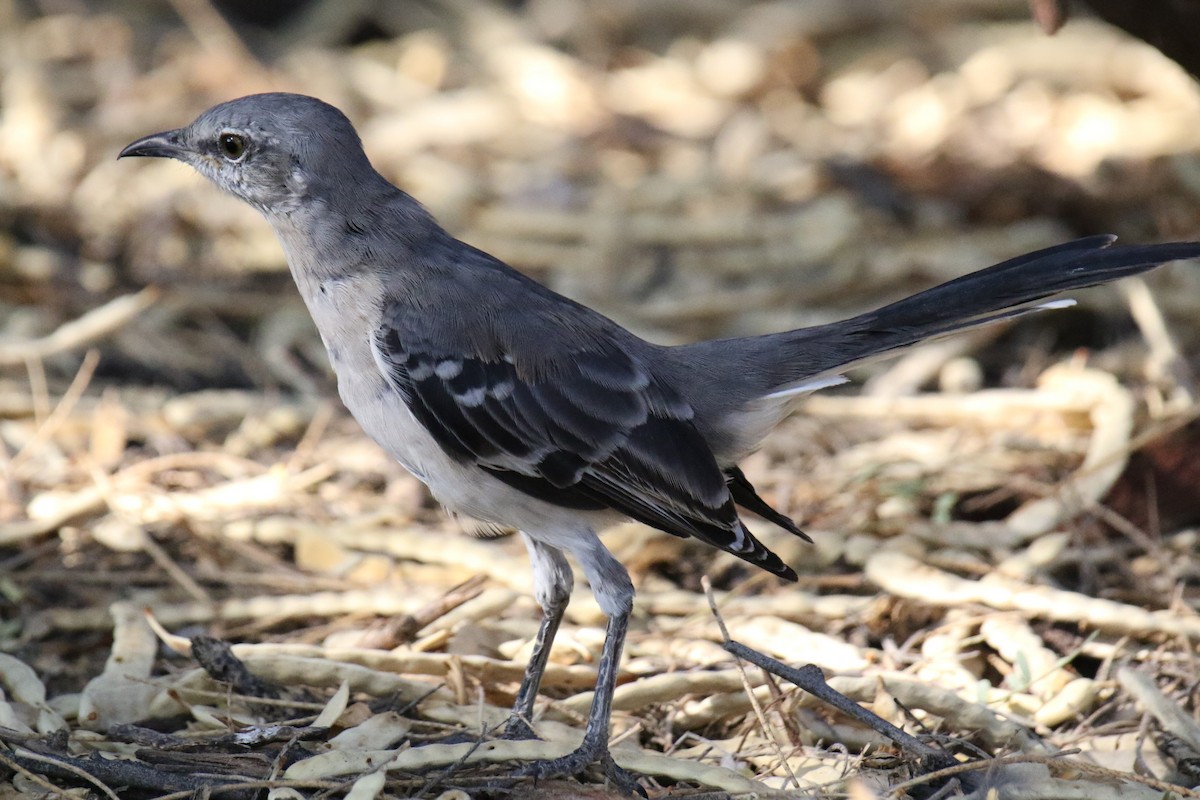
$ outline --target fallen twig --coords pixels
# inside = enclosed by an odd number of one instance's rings
[[[830,687],[819,668],[810,664],[798,668],[793,668],[732,640],[718,612],[712,594],[708,592],[708,597],[722,634],[724,648],[734,656],[751,662],[763,669],[790,682],[850,717],[859,721],[891,740],[901,749],[926,764],[938,768],[955,763],[953,756],[943,751],[932,748]]]

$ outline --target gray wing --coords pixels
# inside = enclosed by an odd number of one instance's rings
[[[473,464],[517,490],[548,503],[575,509],[612,509],[660,530],[682,537],[693,536],[782,577],[794,579],[796,574],[748,532],[738,517],[725,475],[692,420],[693,410],[674,390],[658,381],[629,349],[603,333],[601,319],[570,303],[550,308],[550,314],[524,309],[521,334],[487,331],[489,315],[466,311],[452,320],[435,321],[411,308],[409,301],[393,301],[374,340],[376,359],[385,376],[423,426],[452,458]],[[587,334],[574,346],[563,344],[559,323],[569,313],[579,313]]]

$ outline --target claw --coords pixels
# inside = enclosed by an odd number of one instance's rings
[[[620,791],[627,795],[632,796],[636,795],[642,798],[647,798],[647,793],[631,772],[620,767],[614,760],[610,754],[606,752],[602,765],[606,778]]]

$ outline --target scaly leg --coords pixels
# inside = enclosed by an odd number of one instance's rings
[[[572,571],[561,551],[538,541],[522,533],[532,561],[535,585],[535,597],[542,608],[543,615],[524,677],[519,689],[513,709],[503,735],[504,739],[529,739],[537,738],[530,725],[536,700],[551,648],[570,598],[573,582]]]
[[[615,764],[608,750],[609,726],[616,681],[632,605],[633,590],[627,572],[594,536],[585,546],[573,551],[587,575],[601,608],[609,618],[598,670],[597,683],[582,742],[577,749],[560,758],[528,762],[515,772],[518,777],[546,778],[578,775],[595,763],[601,765],[607,777],[622,792],[644,796],[644,792],[633,777]]]

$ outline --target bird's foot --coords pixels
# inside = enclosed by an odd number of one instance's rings
[[[539,738],[530,725],[523,717],[517,714],[513,714],[508,720],[502,733],[499,738],[503,740],[512,741],[535,740]]]
[[[515,777],[530,777],[536,780],[580,775],[593,765],[600,767],[608,781],[619,791],[629,796],[647,797],[645,791],[631,773],[616,764],[607,748],[607,743],[602,741],[597,745],[585,741],[579,748],[559,758],[526,762],[513,773]]]

